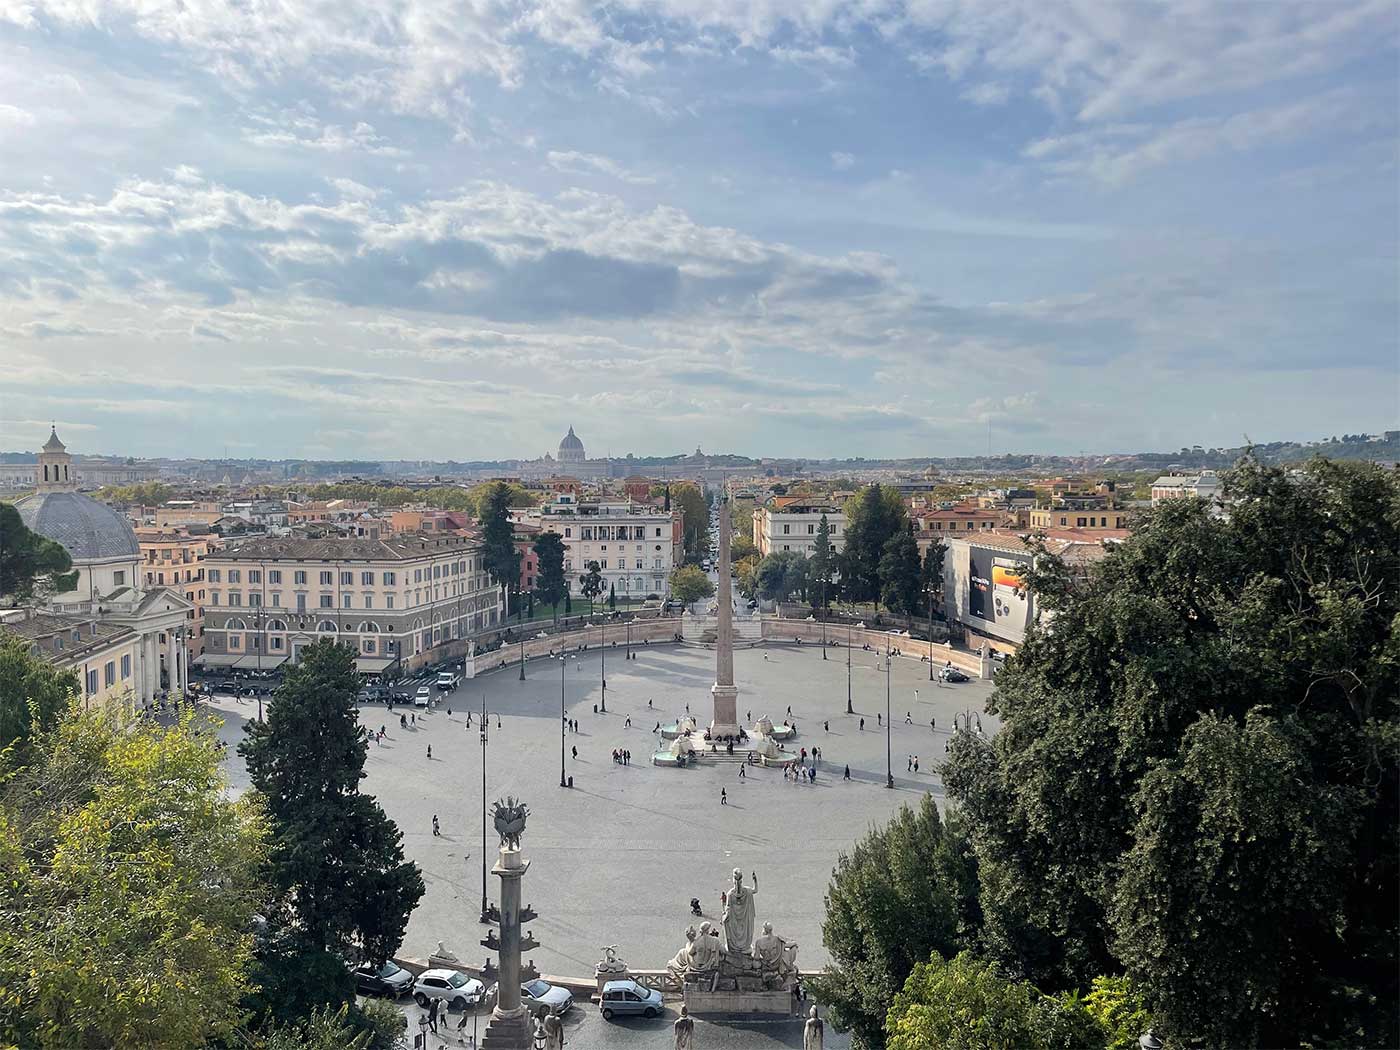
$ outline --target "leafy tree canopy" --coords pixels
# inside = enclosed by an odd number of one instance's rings
[[[710,550],[709,526],[709,505],[699,487],[695,483],[683,482],[670,487],[672,506],[683,512],[683,549],[686,560],[699,562]]]
[[[0,630],[0,774],[10,763],[24,760],[27,745],[32,738],[54,727],[79,694],[80,682],[74,672],[60,670],[44,660],[29,655],[29,642],[15,635]],[[13,747],[13,751],[6,757],[5,751]]]
[[[686,604],[712,596],[715,592],[714,585],[703,571],[696,566],[689,565],[677,568],[672,573],[670,578],[671,596],[673,600]]]
[[[77,574],[70,572],[72,566],[70,554],[60,543],[42,536],[26,527],[15,506],[0,502],[0,597],[9,597],[21,601],[32,597],[37,589],[59,592],[72,590],[76,585]]]
[[[844,592],[849,599],[859,602],[880,600],[881,596],[880,564],[886,545],[892,537],[908,530],[908,519],[902,498],[896,490],[878,485],[869,485],[848,501],[845,510],[847,521],[841,569]]]
[[[893,612],[911,615],[919,611],[923,603],[923,570],[915,536],[906,528],[896,533],[886,541],[879,563],[880,595],[882,603]]]
[[[766,556],[759,562],[756,572],[757,589],[760,596],[772,600],[785,601],[795,594],[800,596],[806,593],[810,584],[810,568],[808,560],[801,551],[779,551]]]
[[[534,542],[533,548],[538,560],[538,569],[535,592],[542,602],[556,607],[564,598],[567,592],[567,581],[564,570],[564,560],[565,550],[562,539],[556,532],[542,532]]]
[[[1126,973],[1168,1034],[1213,1046],[1326,1044],[1400,1045],[1395,1013],[1400,887],[1397,883],[1400,728],[1400,478],[1376,466],[1315,461],[1296,474],[1245,460],[1224,478],[1229,513],[1218,517],[1200,500],[1172,500],[1148,514],[1134,534],[1077,581],[1054,559],[1042,557],[1026,579],[1054,620],[1035,629],[1001,674],[991,705],[1003,727],[990,743],[962,733],[953,741],[944,783],[969,814],[981,870],[988,950],[1011,971],[1047,988],[1083,987],[1094,975]]]

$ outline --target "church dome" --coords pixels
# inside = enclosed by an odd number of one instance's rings
[[[16,501],[15,506],[26,526],[35,532],[64,545],[74,562],[97,561],[120,558],[140,559],[140,547],[132,527],[125,517],[107,505],[75,491],[42,491]]]
[[[584,446],[581,440],[576,435],[572,427],[570,427],[567,434],[560,442],[559,447],[559,451],[570,450],[582,450]]]
[[[560,442],[558,451],[560,461],[573,463],[585,461],[586,456],[584,444],[576,435],[571,425],[567,434]]]

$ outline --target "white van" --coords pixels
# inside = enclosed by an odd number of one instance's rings
[[[460,680],[459,676],[452,672],[440,672],[437,677],[436,686],[439,691],[450,691],[454,690],[458,687]]]

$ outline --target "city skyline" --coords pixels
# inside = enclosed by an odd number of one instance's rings
[[[565,0],[403,6],[391,15],[368,3],[183,12],[178,4],[114,2],[97,9],[38,0],[0,13],[0,448],[37,448],[54,419],[70,448],[145,456],[493,460],[551,453],[571,423],[596,457],[654,448],[818,457],[1130,452],[1396,428],[1396,13],[1389,3],[1127,6],[846,3],[713,5],[631,0],[600,10]]]

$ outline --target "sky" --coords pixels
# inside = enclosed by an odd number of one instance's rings
[[[1393,0],[1192,0],[1117,4],[1084,0],[290,0],[0,0],[0,449],[37,449],[54,420],[72,451],[137,455],[470,460],[541,456],[573,425],[593,456],[704,451],[781,456],[942,456],[1010,452],[1115,452],[1307,438],[1400,427],[1397,117],[1400,8]]]

